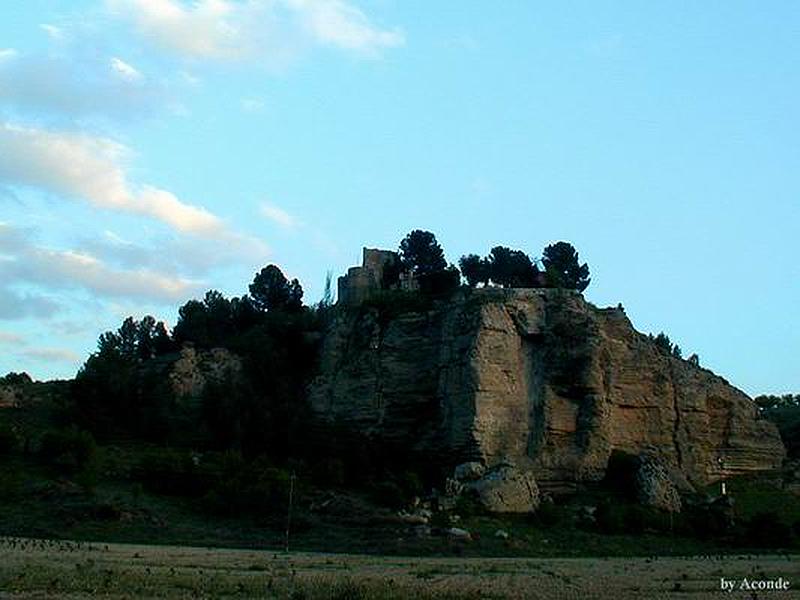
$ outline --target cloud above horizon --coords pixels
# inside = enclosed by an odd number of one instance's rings
[[[299,222],[296,218],[285,210],[275,205],[268,203],[262,203],[260,210],[262,216],[284,229],[292,229],[298,226]]]
[[[150,185],[135,185],[130,182],[124,166],[125,158],[130,155],[129,149],[113,140],[81,133],[59,132],[0,123],[0,183],[10,186],[32,187],[48,191],[59,196],[82,200],[96,207],[125,213],[142,215],[165,223],[177,232],[213,238],[225,236],[228,232],[222,220],[204,208],[183,202],[170,192]]]
[[[36,245],[31,238],[31,232],[0,222],[0,275],[3,281],[37,285],[50,289],[82,289],[98,297],[113,298],[136,298],[158,302],[180,301],[199,289],[200,283],[186,278],[145,268],[124,269],[115,267],[89,253],[70,250],[57,250]],[[24,301],[23,297],[17,296],[17,300]]]
[[[212,286],[233,295],[247,290],[243,280],[275,257],[258,233],[279,234],[278,227],[300,238],[301,231],[315,248],[322,235],[279,206],[259,204],[258,195],[265,186],[240,184],[281,165],[253,165],[248,145],[223,139],[226,134],[238,135],[235,123],[280,118],[281,107],[267,102],[267,90],[254,82],[319,50],[371,59],[405,43],[401,30],[382,26],[356,7],[359,0],[91,0],[73,11],[34,7],[0,48],[0,282],[0,323],[6,323],[0,342],[36,348],[36,353],[8,355],[14,369],[29,362],[54,363],[53,372],[66,373],[62,365],[76,362],[103,329],[113,327],[118,317],[143,311],[169,318],[179,305]],[[211,177],[185,178],[181,166],[188,157]],[[220,159],[210,158],[224,142],[233,149]],[[218,112],[218,98],[226,99],[231,114]],[[204,137],[228,119],[232,127]],[[177,171],[176,184],[166,174]],[[185,148],[174,156],[169,147]]]
[[[19,354],[27,358],[44,362],[59,362],[73,364],[80,361],[82,357],[76,352],[66,349],[60,348],[46,347],[44,348],[33,348],[22,350]]]
[[[41,294],[26,292],[19,292],[4,284],[0,288],[0,320],[18,320],[28,318],[49,318],[58,312],[60,308],[59,304],[50,298]],[[0,262],[0,269],[2,269],[3,262]]]
[[[168,92],[164,84],[148,79],[137,69],[117,56],[112,58],[41,54],[25,54],[12,49],[0,50],[0,103],[25,113],[76,118],[99,116],[127,120],[135,116],[150,114],[168,103]]]
[[[131,23],[137,32],[154,45],[188,59],[221,61],[280,62],[298,53],[305,47],[314,45],[327,46],[354,52],[367,57],[378,57],[383,50],[404,45],[404,35],[398,30],[385,30],[374,26],[363,12],[344,0],[250,0],[246,2],[234,2],[230,0],[198,0],[190,4],[176,0],[106,0],[106,5],[112,15]]]

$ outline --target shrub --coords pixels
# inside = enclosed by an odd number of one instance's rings
[[[93,462],[96,454],[96,442],[90,433],[73,427],[65,430],[52,430],[45,433],[42,437],[40,442],[39,453],[42,459],[48,464],[68,473],[75,473],[85,469]]]
[[[450,527],[452,523],[450,516],[447,512],[442,510],[437,510],[439,511],[434,512],[430,520],[431,527],[445,529]]]
[[[782,521],[779,515],[773,511],[765,511],[754,515],[745,526],[741,543],[746,546],[762,548],[784,548],[789,547],[793,544],[792,528]]]
[[[345,467],[344,463],[340,458],[332,457],[324,457],[317,462],[313,468],[313,476],[315,483],[324,486],[342,487],[345,482]]]
[[[19,441],[18,437],[14,430],[9,426],[5,424],[0,424],[0,455],[9,454],[13,452],[17,448]]]
[[[458,498],[455,504],[454,511],[458,514],[467,518],[480,515],[485,513],[485,510],[475,495],[467,493],[463,493]]]
[[[0,472],[0,500],[4,501],[13,500],[22,495],[24,478],[21,468],[10,468],[4,465]]]
[[[619,533],[624,529],[624,516],[618,504],[613,504],[607,501],[598,504],[595,514],[596,526],[600,532],[608,534]]]
[[[407,504],[407,498],[400,486],[392,480],[388,480],[377,483],[371,487],[370,494],[375,502],[381,505],[396,509],[400,509]]]
[[[732,525],[731,517],[722,506],[706,506],[692,507],[687,509],[682,516],[682,527],[686,529],[689,534],[703,540],[713,539],[722,537],[730,533]]]
[[[553,502],[546,502],[541,504],[539,508],[532,514],[532,519],[535,524],[542,528],[552,528],[560,523],[562,516],[562,512]]]
[[[415,496],[421,496],[425,490],[419,474],[413,471],[406,471],[401,475],[399,483],[405,495],[409,500]]]
[[[286,470],[273,467],[266,458],[262,457],[248,463],[240,462],[236,465],[229,455],[230,470],[219,473],[217,478],[203,498],[203,503],[207,511],[219,514],[246,514],[260,516],[285,513],[287,507],[291,476]],[[295,501],[301,496],[301,486],[295,485]]]
[[[142,483],[145,488],[152,492],[169,495],[180,496],[196,496],[206,491],[209,486],[207,478],[202,477],[195,459],[189,452],[166,449],[161,449],[145,455],[139,462],[133,476]]]
[[[452,265],[447,268],[439,271],[424,274],[418,277],[421,293],[431,296],[446,296],[451,294],[460,287],[460,282],[461,278],[459,270]]]

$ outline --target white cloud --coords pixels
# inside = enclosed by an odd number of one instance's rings
[[[0,275],[3,281],[32,284],[54,289],[85,289],[97,296],[123,298],[137,298],[168,302],[183,299],[199,288],[199,283],[188,279],[143,268],[129,269],[116,268],[88,253],[69,250],[56,250],[35,245],[29,238],[30,233],[0,222]]]
[[[265,103],[262,99],[258,98],[243,98],[240,104],[243,111],[249,113],[258,113],[263,112],[265,107]]]
[[[75,363],[80,362],[82,357],[74,351],[60,348],[38,348],[25,350],[20,353],[24,357],[44,362],[54,362]]]
[[[19,345],[25,345],[25,339],[20,335],[8,332],[0,331],[0,344]]]
[[[390,31],[379,30],[373,27],[366,16],[358,9],[341,0],[286,0],[286,4],[298,14],[304,24],[319,42],[330,45],[371,54],[386,48],[396,47],[404,44],[404,36],[398,30]]]
[[[188,58],[219,60],[284,60],[304,46],[312,44],[326,45],[374,56],[384,49],[403,45],[404,38],[401,32],[383,30],[372,25],[365,14],[344,0],[250,0],[242,3],[229,0],[198,0],[188,5],[178,0],[105,0],[112,13],[131,22],[142,35],[155,44]]]
[[[133,116],[149,114],[169,102],[165,84],[147,80],[135,69],[117,58],[106,60],[69,57],[20,54],[11,50],[0,51],[0,102],[28,113],[75,117],[98,116],[127,119]]]
[[[214,269],[228,265],[240,264],[255,265],[264,263],[269,258],[269,250],[265,244],[259,240],[243,236],[232,236],[219,243],[210,243],[205,239],[181,237],[159,237],[147,243],[137,243],[121,239],[115,234],[106,231],[105,237],[85,239],[77,246],[78,250],[127,268],[142,268],[173,273],[186,273],[193,277],[205,277]]]
[[[116,57],[113,57],[110,62],[111,69],[120,77],[125,80],[133,82],[137,82],[143,80],[144,78],[141,72],[129,64]]]
[[[31,317],[38,318],[47,318],[58,312],[60,306],[50,298],[39,294],[17,292],[6,285],[0,285],[0,320],[13,320]],[[0,274],[5,264],[0,260]]]
[[[173,0],[107,0],[107,4],[116,14],[132,20],[137,29],[147,38],[157,44],[191,57],[211,59],[231,59],[240,58],[243,52],[240,28],[241,24],[236,22],[252,3],[246,3],[237,7],[222,0],[200,0],[188,8]]]
[[[129,153],[127,148],[109,139],[81,134],[49,131],[0,123],[0,182],[13,186],[29,186],[43,189],[59,195],[85,200],[97,207],[150,217],[163,222],[179,232],[214,238],[229,237],[230,233],[219,218],[203,208],[182,202],[171,192],[148,185],[135,186],[130,182],[123,166],[124,159]]]
[[[40,29],[44,31],[52,40],[58,41],[63,39],[64,35],[63,30],[60,28],[51,24],[44,23],[39,25]]]
[[[297,219],[286,211],[272,204],[265,203],[260,206],[260,211],[263,216],[283,228],[288,229],[295,228],[298,224]]]

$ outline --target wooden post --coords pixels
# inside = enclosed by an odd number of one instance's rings
[[[292,471],[290,478],[290,486],[288,503],[287,518],[285,537],[285,550],[288,554],[289,550],[290,535],[291,519],[293,500],[293,492],[294,484],[296,477],[295,473]]]

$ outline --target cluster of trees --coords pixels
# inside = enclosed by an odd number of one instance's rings
[[[570,243],[562,241],[547,246],[543,252],[541,261],[532,259],[523,251],[496,245],[485,258],[474,254],[463,255],[459,261],[460,273],[470,287],[491,284],[504,287],[555,287],[584,291],[590,282],[588,265],[580,262],[578,253]],[[419,279],[424,291],[426,282],[436,280],[440,288],[452,289],[460,284],[459,269],[447,263],[444,253],[434,234],[423,230],[413,230],[401,241],[399,250],[402,269],[411,273]]]
[[[276,456],[288,456],[291,432],[302,417],[305,385],[315,363],[317,336],[325,308],[302,306],[303,291],[298,279],[288,280],[277,266],[269,265],[255,275],[246,295],[230,298],[215,290],[208,291],[203,298],[190,300],[180,307],[178,321],[170,334],[165,324],[148,315],[140,320],[128,317],[117,330],[100,335],[97,349],[83,365],[71,386],[70,396],[73,415],[78,424],[99,437],[131,435],[159,442],[173,442],[190,432],[202,432],[208,445],[220,448],[233,448],[255,455],[266,452]],[[180,349],[188,343],[199,349],[227,348],[241,358],[244,372],[238,379],[208,386],[199,410],[192,414],[173,397],[165,371]]]
[[[542,268],[523,251],[500,246],[493,247],[487,256],[482,258],[474,253],[462,257],[459,262],[462,273],[470,286],[493,284],[504,287],[553,287],[571,289],[583,292],[590,283],[589,268],[586,263],[581,264],[578,253],[572,245],[564,241],[549,245],[544,249],[541,260]]]
[[[28,385],[32,383],[31,377],[25,372],[18,373],[14,372],[10,372],[4,376],[0,376],[0,385],[21,386]]]
[[[781,395],[758,395],[754,400],[763,416],[773,422],[777,427],[783,442],[787,450],[788,457],[792,459],[800,459],[800,394],[785,394]],[[797,533],[800,537],[800,528]]]
[[[654,343],[658,350],[664,354],[672,356],[679,359],[683,359],[683,354],[682,350],[678,344],[671,341],[668,335],[661,331],[658,335],[648,334],[648,338]],[[686,360],[690,363],[696,366],[699,366],[699,357],[696,353],[692,353]]]
[[[777,408],[800,407],[800,394],[784,394],[782,395],[760,395],[754,398],[754,400],[761,410],[768,410]]]

